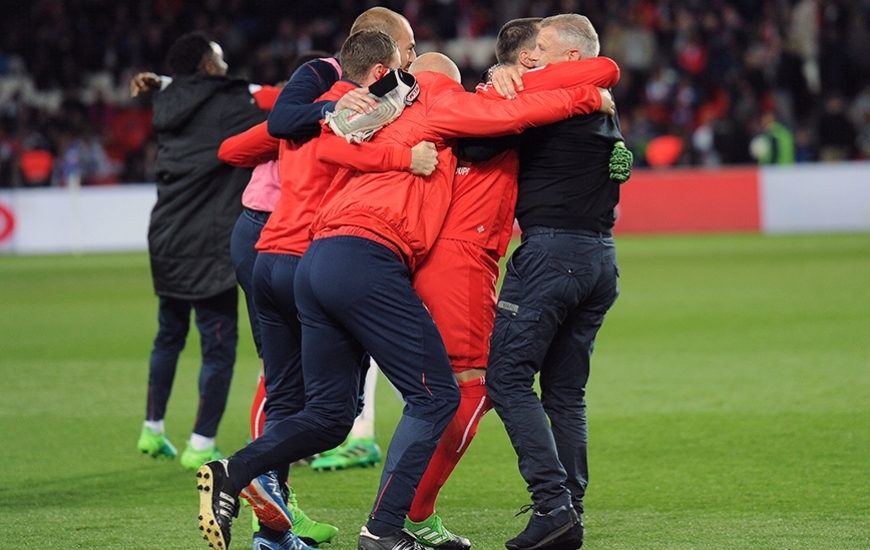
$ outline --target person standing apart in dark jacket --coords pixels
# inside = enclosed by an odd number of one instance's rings
[[[574,550],[583,544],[583,497],[588,483],[585,391],[595,337],[618,294],[618,269],[612,231],[620,188],[619,181],[612,179],[609,166],[614,145],[622,140],[617,117],[598,112],[527,130],[521,136],[516,214],[522,233],[522,243],[509,260],[498,302],[486,378],[489,395],[517,453],[518,467],[532,495],[532,515],[525,530],[505,544],[509,550]],[[532,57],[536,66],[595,57],[599,52],[598,34],[586,16],[564,14],[543,19]],[[535,374],[540,373],[541,398],[536,395],[533,385]]]
[[[261,110],[247,81],[226,76],[227,68],[220,46],[198,31],[181,36],[169,50],[166,61],[172,82],[153,98],[153,124],[158,136],[157,181],[158,198],[151,215],[148,237],[152,277],[159,304],[159,330],[151,353],[146,418],[138,444],[139,450],[155,457],[173,458],[178,454],[165,433],[164,418],[180,353],[184,347],[193,309],[200,336],[202,353],[196,423],[180,462],[185,468],[196,469],[205,462],[222,458],[214,441],[225,408],[234,366],[238,334],[237,330],[238,288],[230,255],[230,236],[242,209],[241,196],[251,176],[251,170],[232,167],[218,159],[217,152],[223,140],[267,119],[268,112]]]

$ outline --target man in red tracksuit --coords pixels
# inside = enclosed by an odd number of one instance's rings
[[[443,526],[434,509],[437,496],[476,433],[480,419],[491,407],[485,384],[485,372],[496,309],[496,284],[499,274],[498,260],[504,256],[512,236],[519,161],[516,149],[511,148],[488,160],[480,162],[460,161],[455,174],[451,204],[440,233],[430,253],[414,274],[413,285],[430,312],[444,340],[462,396],[459,409],[446,430],[419,486],[405,526],[421,539],[428,537],[442,550],[460,550],[471,546],[467,539],[450,534]],[[611,59],[598,57],[574,64],[556,65],[527,73],[524,77],[525,93],[549,89],[568,88],[588,84],[608,88],[616,84],[619,78],[619,69]],[[511,55],[498,61],[516,65],[521,50],[534,51],[534,31],[529,44],[516,44]],[[495,100],[504,99],[490,86],[479,86],[477,94]],[[536,27],[536,20],[521,20],[517,24]]]
[[[418,488],[406,525],[421,543],[444,550],[459,550],[470,547],[468,539],[454,535],[444,527],[434,508],[438,494],[475,435],[480,418],[491,408],[484,383],[490,336],[495,318],[496,284],[498,277],[498,259],[504,256],[512,234],[518,165],[517,151],[511,148],[484,162],[460,161],[455,173],[450,204],[441,230],[430,252],[413,274],[413,286],[431,314],[441,334],[460,388],[461,398],[459,409],[446,430]],[[526,93],[548,89],[571,88],[586,84],[609,87],[618,81],[619,69],[612,60],[600,57],[575,64],[549,67],[528,73],[525,78]],[[517,64],[521,55],[534,50],[538,19],[523,19],[508,23],[499,37],[498,49],[501,63]],[[338,149],[330,153],[326,159],[364,170],[349,151]],[[502,99],[490,85],[478,87],[478,95],[492,99]]]
[[[297,301],[303,325],[303,366],[308,400],[305,411],[294,417],[294,453],[304,453],[309,440],[333,431],[338,442],[353,421],[352,400],[360,372],[359,361],[367,350],[406,399],[406,409],[392,439],[374,508],[360,536],[360,549],[388,549],[403,545],[417,546],[412,536],[402,529],[417,485],[443,431],[455,413],[460,396],[441,337],[430,315],[411,285],[410,276],[428,254],[446,216],[453,187],[455,137],[496,135],[520,131],[531,124],[542,124],[544,120],[594,111],[601,105],[601,94],[593,87],[530,94],[511,102],[493,102],[465,93],[458,83],[458,69],[440,54],[426,54],[413,65],[421,90],[420,98],[399,119],[376,134],[378,143],[408,144],[431,139],[439,150],[439,166],[429,178],[416,178],[404,173],[373,174],[341,169],[325,197],[312,225],[313,241],[299,265],[296,278]],[[345,161],[351,147],[342,138],[321,138],[317,155],[328,162]],[[425,68],[452,74],[452,78]]]

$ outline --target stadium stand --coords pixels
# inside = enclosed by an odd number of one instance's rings
[[[438,50],[450,54],[462,68],[464,81],[469,90],[492,62],[492,40],[503,22],[513,18],[573,11],[589,16],[601,33],[602,53],[618,61],[624,73],[615,95],[626,140],[641,167],[646,165],[645,145],[658,136],[677,136],[685,145],[673,164],[704,166],[755,163],[767,156],[751,154],[750,141],[766,132],[763,120],[773,117],[791,133],[797,162],[870,159],[870,3],[853,0],[795,0],[785,2],[633,0],[610,1],[554,0],[398,0],[379,3],[406,15],[415,29],[420,52]],[[161,72],[160,64],[173,40],[191,29],[205,30],[224,46],[231,72],[262,84],[282,81],[297,54],[313,49],[336,51],[355,16],[372,4],[363,0],[244,1],[240,0],[36,0],[0,4],[0,187],[63,185],[70,173],[80,174],[83,185],[152,181],[156,147],[150,127],[150,103],[147,98],[129,99],[129,77],[142,70]],[[45,178],[45,160],[51,158],[51,169]]]

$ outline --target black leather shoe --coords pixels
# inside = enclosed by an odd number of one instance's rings
[[[566,532],[547,545],[541,550],[577,550],[582,547],[585,533],[583,523],[581,521]]]
[[[565,505],[545,513],[539,511],[535,511],[529,521],[525,530],[516,537],[507,541],[504,546],[509,550],[540,550],[571,530],[576,525],[581,523],[575,509],[570,505]]]

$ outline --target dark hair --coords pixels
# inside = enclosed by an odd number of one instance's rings
[[[505,24],[498,33],[496,45],[496,58],[499,63],[515,64],[518,60],[519,51],[535,49],[535,41],[542,18],[534,17],[511,20]]]
[[[339,55],[339,59],[342,69],[343,77],[360,84],[369,70],[378,63],[388,67],[398,53],[398,46],[395,40],[384,32],[379,30],[370,29],[360,31],[351,35],[343,44]]]
[[[207,53],[212,51],[212,40],[204,33],[198,31],[194,31],[186,34],[177,39],[170,48],[167,55],[165,63],[170,76],[193,74],[199,72],[203,59]]]

